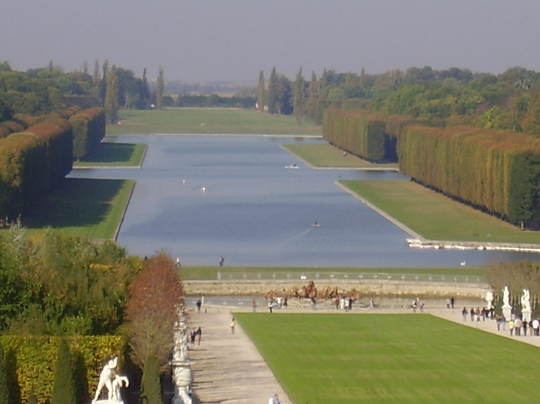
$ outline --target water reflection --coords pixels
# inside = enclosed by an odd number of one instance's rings
[[[458,267],[464,260],[469,265],[480,265],[495,261],[513,261],[532,257],[525,253],[481,251],[420,250],[407,248],[405,240],[408,235],[335,185],[337,179],[364,179],[369,180],[408,179],[401,174],[392,172],[368,172],[357,170],[312,170],[279,146],[286,143],[299,142],[323,142],[323,140],[256,136],[170,136],[150,135],[107,138],[110,142],[145,143],[149,146],[142,169],[97,169],[72,171],[71,177],[135,179],[137,183],[118,237],[118,242],[132,254],[151,255],[163,248],[174,257],[180,257],[184,265],[217,265],[220,256],[225,256],[225,265],[246,266],[373,267]],[[289,164],[297,164],[299,169],[285,169]],[[311,226],[318,221],[319,227]]]

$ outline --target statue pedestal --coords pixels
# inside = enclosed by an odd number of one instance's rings
[[[512,307],[513,306],[508,305],[504,305],[502,308],[503,314],[507,322],[508,321],[509,321],[511,317]]]
[[[523,320],[526,320],[528,323],[531,319],[531,312],[533,312],[529,309],[523,309],[522,312]]]

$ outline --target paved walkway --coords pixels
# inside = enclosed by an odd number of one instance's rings
[[[238,324],[233,335],[230,328],[232,313],[247,310],[236,307],[212,306],[204,306],[200,313],[195,310],[190,311],[190,327],[201,327],[203,331],[201,343],[191,346],[190,359],[196,362],[192,365],[194,379],[193,388],[194,403],[207,404],[223,403],[254,404],[266,404],[271,394],[278,393],[282,404],[292,404],[257,350]],[[496,334],[540,347],[540,337],[530,336],[510,337],[508,329],[498,331],[494,320],[478,321],[463,320],[461,313],[462,308],[448,309],[444,307],[427,307],[424,313],[429,314],[484,331]],[[408,313],[414,315],[410,309],[403,308],[395,309],[377,309],[373,310],[356,307],[351,313],[379,314],[386,313]],[[314,313],[308,305],[286,308],[287,312],[299,312]],[[329,306],[319,305],[317,312],[340,312]],[[417,311],[417,315],[423,315]]]

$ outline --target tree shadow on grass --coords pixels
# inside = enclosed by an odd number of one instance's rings
[[[95,152],[89,156],[81,158],[80,162],[85,163],[99,163],[103,164],[120,163],[128,163],[134,154],[136,149],[136,144],[108,143],[100,143]]]
[[[55,228],[70,227],[85,227],[98,225],[105,219],[112,206],[112,202],[127,181],[124,180],[90,179],[83,179],[65,178],[59,188],[51,194],[39,205],[31,209],[22,217],[22,223],[26,228],[37,229],[49,227]]]

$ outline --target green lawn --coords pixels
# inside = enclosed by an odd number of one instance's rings
[[[112,143],[103,142],[99,144],[98,148],[92,155],[74,163],[74,168],[89,167],[101,167],[105,166],[120,167],[136,167],[141,165],[148,146],[144,144],[134,144]]]
[[[233,109],[190,108],[180,109],[152,110],[145,111],[133,110],[121,110],[119,114],[121,119],[120,124],[107,126],[107,135],[136,134],[281,134],[303,136],[321,136],[321,127],[305,120],[302,126],[298,126],[293,116],[271,115],[253,110]]]
[[[343,185],[370,202],[427,239],[440,240],[473,241],[540,244],[540,232],[528,231],[523,231],[518,228],[489,215],[483,213],[410,181],[342,181]]]
[[[283,147],[315,167],[320,168],[368,168],[372,169],[379,168],[392,168],[397,169],[397,163],[387,164],[375,164],[359,158],[350,154],[344,155],[342,150],[327,143],[322,144],[294,144],[284,145]]]
[[[379,315],[374,314],[303,314],[236,313],[235,317],[253,342],[294,404],[356,404],[360,403],[379,404],[398,403],[402,404],[529,403],[540,399],[540,390],[534,388],[534,379],[540,364],[540,350],[536,347],[484,332],[424,314]]]
[[[486,272],[486,268],[482,267],[433,268],[420,267],[418,268],[357,268],[346,267],[342,268],[337,267],[327,268],[297,267],[226,267],[213,266],[211,267],[180,267],[180,275],[183,280],[217,280],[217,273],[221,273],[221,279],[227,280],[230,274],[235,280],[240,280],[245,279],[252,280],[263,279],[273,279],[272,275],[276,274],[276,279],[287,280],[287,274],[291,274],[291,278],[298,279],[300,274],[304,274],[310,279],[316,279],[315,273],[335,274],[339,278],[338,274],[343,273],[361,273],[378,274],[382,273],[390,275],[404,274],[423,275],[462,276],[475,276],[484,279]]]
[[[110,239],[114,238],[135,184],[133,180],[78,179],[67,178],[57,191],[50,195],[44,203],[38,206],[23,217],[23,225],[32,231],[41,230],[48,227],[59,228],[64,232],[92,239]]]

